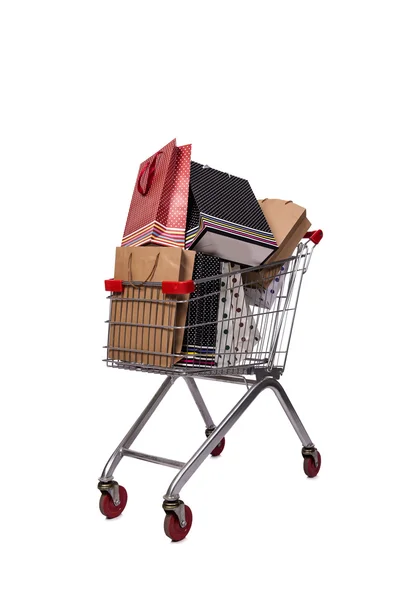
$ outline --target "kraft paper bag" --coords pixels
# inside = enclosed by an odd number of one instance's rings
[[[125,283],[123,292],[112,297],[108,358],[158,367],[171,367],[174,361],[171,355],[174,348],[174,329],[176,322],[177,307],[176,296],[169,296],[162,294],[161,288],[143,284],[166,281],[179,281],[183,251],[179,248],[150,247],[122,247],[116,249],[115,279],[122,279]]]
[[[302,239],[311,226],[311,224],[306,215],[306,209],[292,202],[278,199],[265,199],[258,202],[279,246],[271,257],[265,262],[263,266],[273,263],[285,261],[291,257],[298,244]],[[279,273],[282,265],[278,267],[264,268],[261,270],[253,271],[244,275],[244,283],[267,288]]]

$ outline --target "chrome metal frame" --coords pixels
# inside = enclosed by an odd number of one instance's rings
[[[224,359],[222,368],[200,368],[198,364],[193,367],[176,364],[184,355],[159,352],[153,348],[147,351],[137,345],[137,330],[143,323],[128,320],[123,316],[122,307],[127,311],[128,303],[151,303],[161,310],[169,310],[172,303],[161,295],[161,284],[139,284],[153,288],[150,298],[147,293],[134,298],[118,296],[115,301],[120,302],[120,318],[112,321],[111,306],[109,324],[114,327],[130,325],[135,330],[135,341],[132,345],[121,348],[119,343],[115,346],[110,346],[110,328],[107,347],[113,354],[121,352],[134,355],[134,361],[107,357],[107,365],[118,368],[147,371],[166,375],[165,379],[151,400],[108,460],[99,479],[98,487],[104,493],[109,493],[116,507],[120,504],[119,485],[114,479],[114,471],[124,456],[179,469],[164,495],[163,509],[168,513],[176,513],[182,528],[186,526],[185,517],[185,506],[180,497],[181,490],[203,462],[222,441],[224,437],[252,403],[264,390],[269,389],[273,391],[300,440],[304,459],[311,456],[318,468],[319,454],[282,386],[278,380],[284,371],[303,277],[308,268],[314,246],[307,242],[299,245],[285,276],[285,284],[276,299],[277,304],[273,310],[265,305],[258,307],[258,323],[261,333],[261,349],[247,353],[249,357],[238,366],[226,366],[225,360],[231,356],[231,352],[221,352]],[[163,399],[179,377],[183,378],[206,426],[206,438],[189,460],[184,462],[142,453],[130,448]],[[247,390],[244,395],[219,424],[215,425],[194,378],[246,385]],[[168,325],[157,326],[162,334],[178,328],[168,321]],[[197,286],[207,281],[221,279],[221,275],[194,282]],[[156,356],[169,358],[164,363],[172,366],[154,366],[157,361],[162,364],[161,358],[156,360]],[[201,322],[199,326],[205,328],[216,323]],[[175,299],[174,303],[189,302],[188,312],[192,308],[189,301]],[[237,271],[242,274],[250,273],[254,268]],[[215,349],[215,357],[221,356],[220,349]],[[255,313],[247,317],[249,324]],[[154,324],[147,328],[156,328]]]
[[[165,396],[174,383],[175,378],[169,376],[164,381],[152,399],[112,454],[105,466],[99,481],[103,483],[107,483],[113,479],[113,475],[116,468],[124,455],[129,455],[125,452],[129,450],[132,444],[142,430]]]
[[[115,504],[115,486],[119,485],[112,480],[116,468],[121,460],[125,456],[179,469],[178,473],[172,481],[164,497],[164,507],[181,514],[183,509],[180,494],[183,487],[211,452],[222,440],[227,433],[257,397],[266,389],[271,389],[277,398],[300,440],[303,447],[302,451],[304,456],[311,455],[316,459],[317,451],[293,406],[279,381],[273,377],[269,375],[252,384],[240,400],[216,427],[213,421],[194,379],[188,376],[184,378],[208,430],[208,436],[193,455],[186,463],[130,450],[130,447],[174,383],[178,377],[168,376],[157,391],[152,399],[113,453],[105,466],[99,481],[99,489],[109,491]],[[246,379],[238,377],[236,383],[249,384]],[[233,378],[228,378],[231,383]]]

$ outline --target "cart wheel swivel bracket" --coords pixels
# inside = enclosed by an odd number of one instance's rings
[[[118,482],[114,481],[107,482],[105,483],[100,481],[98,485],[98,489],[103,493],[104,492],[108,493],[111,497],[115,506],[119,506],[120,504],[119,486]]]
[[[302,448],[302,454],[304,458],[310,456],[313,458],[316,467],[320,466],[319,465],[318,451],[316,447],[314,446],[307,446]]]
[[[164,500],[163,504],[163,508],[167,515],[169,513],[175,513],[179,521],[181,528],[185,528],[187,524],[185,517],[185,503],[181,500],[172,501]]]

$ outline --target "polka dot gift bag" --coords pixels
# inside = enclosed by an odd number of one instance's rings
[[[184,248],[189,189],[191,149],[191,145],[177,147],[175,139],[140,165],[121,246],[141,246],[147,244]]]
[[[251,305],[261,308],[265,308],[268,310],[272,309],[273,304],[281,292],[282,287],[285,280],[285,276],[288,270],[288,263],[286,263],[275,270],[275,276],[269,284],[267,288],[265,288],[260,285],[249,285],[245,287],[245,295]]]
[[[192,161],[190,175],[190,191],[186,237],[186,248],[218,256],[224,260],[251,266],[257,266],[263,263],[277,248],[277,244],[270,226],[247,180],[229,174]]]
[[[221,288],[219,300],[218,319],[218,326],[216,346],[217,367],[226,367],[237,366],[246,362],[246,358],[260,339],[260,335],[245,296],[243,283],[240,271],[240,265],[226,262],[221,262],[221,268],[222,274],[227,276],[221,278]]]
[[[196,289],[190,296],[182,352],[185,358],[180,362],[195,367],[215,366],[215,354],[217,331],[218,308],[220,293],[220,261],[218,257],[206,255],[202,253],[196,253],[193,272],[193,278],[196,282]],[[208,278],[205,282],[201,280]]]

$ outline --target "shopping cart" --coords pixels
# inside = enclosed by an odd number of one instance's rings
[[[106,280],[105,285],[110,294],[110,316],[108,322],[107,366],[118,369],[136,370],[167,375],[158,391],[112,454],[99,479],[101,513],[111,519],[120,515],[127,504],[127,491],[112,478],[116,468],[123,457],[129,457],[179,469],[164,497],[163,508],[166,514],[164,524],[165,534],[175,542],[184,539],[192,526],[192,511],[180,498],[182,488],[207,457],[220,455],[225,445],[225,435],[260,393],[267,388],[272,389],[301,441],[304,470],[307,477],[315,477],[320,470],[321,456],[311,440],[279,380],[285,368],[303,276],[307,271],[315,245],[322,239],[322,230],[308,233],[289,260],[272,263],[267,270],[258,268],[239,269],[231,266],[219,275],[189,282],[125,282],[118,280]],[[206,425],[206,439],[186,463],[139,452],[131,449],[132,444],[179,376],[184,379]],[[243,397],[216,427],[194,380],[204,378],[245,385],[247,389]],[[185,313],[185,326],[177,326],[177,316],[182,309]],[[210,346],[210,335],[215,344]]]

